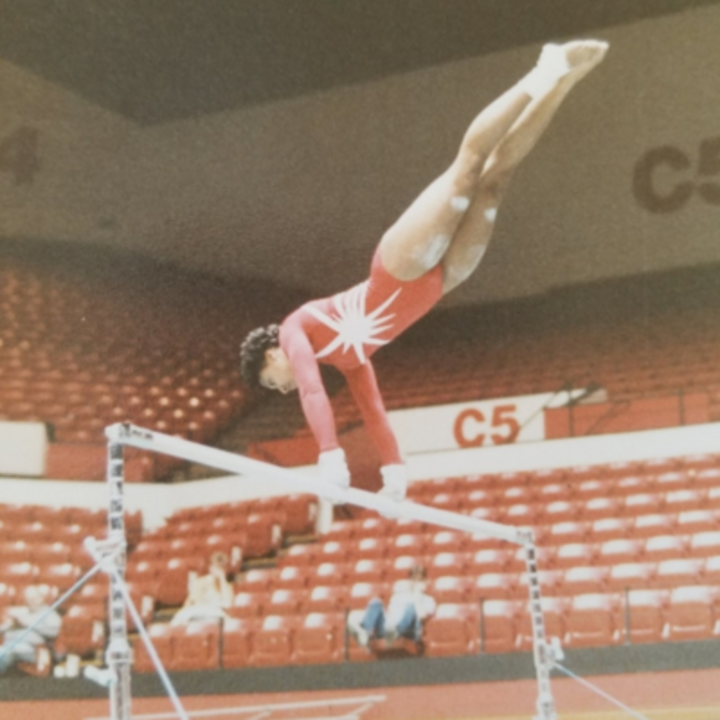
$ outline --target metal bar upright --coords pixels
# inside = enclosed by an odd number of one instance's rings
[[[126,539],[124,523],[124,469],[123,446],[118,437],[111,436],[108,445],[108,456],[107,477],[110,499],[108,515],[108,542],[117,545],[120,550],[111,558],[115,572],[110,571],[109,620],[109,641],[106,652],[106,661],[113,678],[109,688],[111,720],[131,720],[131,678],[130,674],[131,658],[130,646],[128,641],[125,606],[121,585],[124,580],[126,560]]]
[[[541,595],[537,564],[536,549],[532,533],[528,532],[527,539],[524,545],[529,591],[529,608],[532,622],[534,659],[539,692],[537,703],[537,714],[533,720],[558,720],[550,684],[550,675],[554,662],[551,648],[547,645],[542,608]]]

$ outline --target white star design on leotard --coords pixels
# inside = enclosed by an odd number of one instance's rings
[[[377,337],[378,334],[392,327],[391,321],[395,314],[381,315],[392,303],[401,291],[400,287],[384,302],[368,315],[365,311],[367,284],[363,284],[333,298],[333,302],[337,315],[329,316],[311,305],[307,306],[306,310],[327,327],[338,334],[326,347],[316,353],[316,358],[321,358],[329,355],[342,345],[344,353],[352,348],[363,365],[366,361],[363,345],[372,345],[381,346],[390,342]]]

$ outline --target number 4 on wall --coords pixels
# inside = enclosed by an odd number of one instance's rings
[[[11,134],[0,141],[0,173],[8,173],[13,178],[15,185],[27,185],[32,184],[34,177],[40,166],[37,153],[39,133],[37,129],[26,126],[21,126]]]

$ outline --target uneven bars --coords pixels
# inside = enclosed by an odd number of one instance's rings
[[[213,448],[180,438],[135,426],[129,423],[122,423],[108,426],[105,432],[109,440],[124,445],[161,453],[239,475],[252,475],[267,481],[290,492],[306,492],[331,500],[367,508],[394,519],[403,518],[422,521],[448,528],[505,540],[521,545],[532,543],[533,538],[531,530],[512,527],[418,504],[408,501],[398,502],[373,493],[352,488],[345,489],[299,472],[248,458],[244,456]]]

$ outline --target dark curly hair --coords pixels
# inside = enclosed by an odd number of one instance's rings
[[[267,326],[254,329],[246,336],[240,347],[241,373],[244,383],[252,388],[260,388],[259,377],[265,363],[265,354],[267,350],[279,346],[279,327],[276,323]]]

